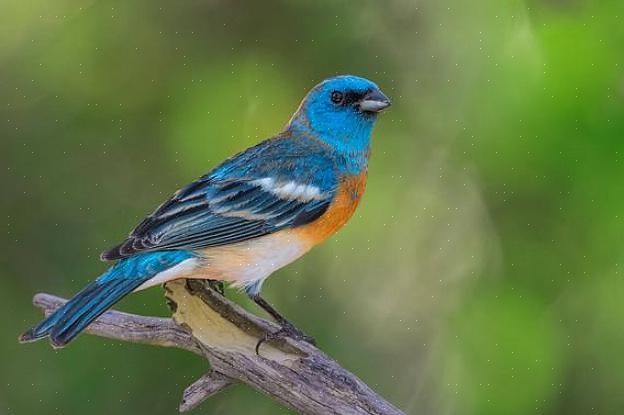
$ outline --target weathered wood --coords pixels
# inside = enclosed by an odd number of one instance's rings
[[[200,378],[184,390],[182,400],[179,407],[179,411],[182,413],[192,410],[206,399],[211,396],[237,382],[216,371],[211,371]]]
[[[199,280],[179,280],[165,284],[167,298],[173,311],[173,319],[140,316],[109,310],[87,329],[88,333],[131,342],[181,348],[203,356],[210,362],[212,370],[186,389],[180,408],[181,412],[190,410],[207,398],[234,383],[242,382],[264,393],[288,407],[305,414],[367,414],[394,415],[403,413],[378,395],[354,375],[344,369],[315,347],[303,341],[285,338],[265,342],[256,355],[255,348],[258,340],[278,329],[277,325],[247,312],[241,307],[231,302]],[[65,302],[61,299],[47,294],[36,294],[34,303],[49,314]]]
[[[170,318],[149,317],[136,315],[113,310],[109,310],[92,323],[85,331],[87,333],[118,340],[136,343],[167,347],[174,347],[189,351],[199,355],[203,354],[197,342],[189,333],[178,325]],[[45,293],[39,293],[34,296],[33,301],[34,305],[44,310],[45,316],[49,315],[64,304],[68,300]]]

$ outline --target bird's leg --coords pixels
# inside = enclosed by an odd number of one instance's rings
[[[274,307],[258,294],[254,294],[249,297],[259,306],[274,318],[277,323],[281,326],[295,326],[291,323],[277,311]]]
[[[248,296],[259,306],[272,316],[281,327],[276,333],[267,333],[263,338],[259,340],[256,346],[256,353],[258,353],[260,345],[265,342],[271,340],[284,337],[289,337],[298,340],[303,340],[311,344],[315,345],[315,339],[312,337],[307,335],[297,328],[276,310],[274,307],[258,294],[252,294]]]

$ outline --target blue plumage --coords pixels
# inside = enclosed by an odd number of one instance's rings
[[[124,296],[134,290],[160,272],[164,271],[188,259],[193,258],[193,254],[187,251],[171,251],[141,254],[119,261],[103,274],[76,295],[62,307],[39,324],[21,336],[21,341],[32,341],[49,335],[53,346],[62,347],[88,326],[91,322]]]
[[[292,226],[306,223],[321,215],[328,207],[334,195],[337,182],[335,174],[327,174],[322,170],[333,172],[328,158],[322,156],[322,148],[317,148],[318,154],[310,156],[293,144],[289,148],[300,150],[299,156],[293,155],[299,162],[309,160],[307,169],[284,168],[283,160],[289,155],[276,152],[278,146],[268,147],[262,152],[241,155],[220,166],[211,174],[203,177],[180,191],[141,223],[122,244],[103,254],[103,259],[119,259],[144,251],[171,249],[201,249],[235,243],[266,235]],[[285,199],[266,189],[264,181],[268,176],[275,182],[296,181],[313,185],[319,189],[319,197],[309,200]],[[266,160],[262,168],[254,167],[252,160]],[[281,166],[271,167],[274,160],[281,160]]]
[[[358,112],[356,107],[349,105],[362,99],[368,92],[380,90],[376,84],[366,79],[347,75],[329,79],[321,83],[312,91],[307,96],[304,104],[292,119],[290,128],[301,134],[308,134],[318,138],[331,146],[332,154],[340,157],[341,162],[335,165],[343,173],[358,174],[367,164],[371,133],[376,119],[376,112],[362,111]],[[343,104],[337,105],[331,99],[331,94],[336,91],[340,91],[343,95]],[[381,94],[381,99],[388,100]]]
[[[136,227],[124,242],[102,254],[102,259],[119,261],[75,296],[61,308],[20,338],[25,342],[48,336],[55,346],[63,346],[83,330],[97,317],[127,294],[138,288],[180,277],[179,269],[168,273],[174,267],[192,259],[192,270],[211,266],[204,250],[235,244],[240,245],[259,238],[311,224],[323,216],[334,202],[345,179],[359,175],[367,170],[371,132],[378,112],[391,104],[375,84],[365,79],[353,76],[339,76],[322,82],[309,92],[283,132],[225,161],[210,172],[176,193]],[[260,256],[241,264],[241,258],[250,253],[250,246],[246,244],[228,265],[246,268],[238,270],[240,276],[229,280],[241,283],[257,302],[262,281],[275,270],[298,257],[305,250],[287,238],[286,252],[265,248]],[[218,279],[231,272],[229,268],[217,274]],[[261,307],[267,307],[264,301],[259,301]]]

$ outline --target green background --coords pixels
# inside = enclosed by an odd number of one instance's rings
[[[568,0],[400,1],[139,1],[0,0],[0,95],[1,275],[0,414],[173,414],[185,386],[208,370],[204,361],[188,353],[83,336],[62,351],[53,351],[46,342],[19,346],[17,336],[42,317],[31,305],[32,294],[43,291],[68,297],[105,269],[98,253],[118,242],[148,213],[174,191],[202,174],[224,158],[281,130],[308,88],[329,75],[351,73],[371,78],[393,99],[393,107],[381,116],[375,131],[367,194],[353,220],[339,234],[294,264],[276,273],[265,285],[264,295],[306,332],[315,336],[323,349],[408,414],[618,414],[624,412],[624,192],[624,2]],[[246,386],[236,386],[208,401],[193,413],[270,414],[290,412]],[[118,307],[143,314],[167,315],[161,288],[128,297]]]

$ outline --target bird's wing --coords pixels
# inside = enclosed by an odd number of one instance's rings
[[[143,251],[186,249],[192,250],[235,243],[266,235],[286,228],[301,226],[318,218],[327,210],[336,192],[336,181],[328,178],[327,168],[323,179],[315,181],[315,171],[322,167],[317,164],[307,164],[316,160],[307,160],[302,156],[295,163],[291,157],[286,162],[288,175],[282,173],[273,159],[273,168],[246,169],[244,177],[235,177],[238,169],[225,165],[211,174],[201,178],[179,191],[140,224],[123,243],[102,254],[102,259],[110,260],[124,258]],[[304,174],[293,177],[292,172],[298,170],[287,167],[292,163],[308,165],[309,169],[303,169]]]

